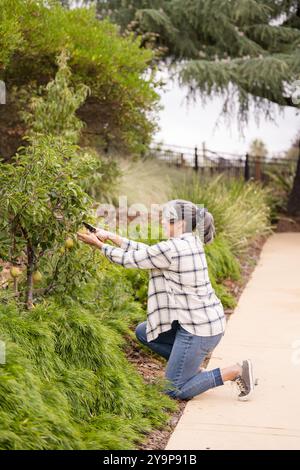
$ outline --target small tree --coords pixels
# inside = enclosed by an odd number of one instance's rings
[[[255,139],[251,142],[249,152],[250,150],[250,155],[258,157],[266,157],[268,153],[268,152],[267,148],[264,142],[260,139]]]
[[[10,164],[0,162],[0,257],[13,263],[24,262],[26,267],[26,284],[24,290],[24,300],[28,309],[32,308],[35,291],[33,284],[41,279],[41,274],[38,269],[43,259],[58,253],[64,243],[69,250],[75,243],[71,234],[75,232],[81,224],[83,218],[92,214],[91,209],[92,200],[81,186],[81,180],[97,169],[99,163],[96,159],[77,145],[81,124],[75,114],[76,110],[85,99],[88,92],[87,86],[79,86],[76,90],[69,87],[70,72],[68,68],[66,54],[62,53],[58,60],[58,71],[54,80],[47,85],[45,97],[33,97],[31,111],[24,116],[30,125],[30,131],[27,138],[29,145],[20,149]],[[60,252],[44,292],[49,292],[53,289],[63,257]],[[15,281],[15,295],[19,297],[22,292],[18,293]]]

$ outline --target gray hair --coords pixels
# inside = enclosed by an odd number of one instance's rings
[[[216,234],[213,215],[206,208],[201,205],[194,204],[193,202],[181,199],[176,199],[167,202],[163,208],[163,216],[171,222],[182,220],[185,220],[186,224],[186,230],[191,232],[196,229],[200,238],[206,245],[212,242]]]

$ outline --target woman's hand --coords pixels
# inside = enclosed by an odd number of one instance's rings
[[[98,227],[96,234],[96,235],[102,242],[106,242],[108,240],[112,241],[114,244],[120,247],[122,243],[122,237],[112,232],[99,228]]]
[[[88,233],[83,233],[77,232],[77,236],[80,241],[82,241],[87,244],[98,247],[98,248],[102,248],[103,242],[97,237],[95,233],[87,232]]]
[[[104,229],[98,228],[97,227],[96,236],[101,240],[99,241],[105,242],[110,239],[111,232],[108,231]]]

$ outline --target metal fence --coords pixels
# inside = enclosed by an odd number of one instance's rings
[[[270,172],[279,172],[281,176],[289,177],[294,175],[296,170],[297,158],[273,157],[262,157],[248,154],[242,155],[223,152],[218,152],[207,149],[204,144],[202,147],[184,147],[173,145],[152,145],[148,152],[147,156],[155,157],[166,162],[170,165],[180,168],[192,168],[201,175],[206,176],[213,176],[220,173],[223,173],[230,177],[242,178],[246,180],[252,178],[256,180],[268,181],[270,177]]]

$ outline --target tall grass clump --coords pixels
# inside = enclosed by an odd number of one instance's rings
[[[0,305],[0,336],[6,345],[6,364],[0,365],[0,449],[132,449],[142,440],[145,433],[166,423],[168,411],[175,410],[177,405],[167,396],[162,393],[161,382],[146,385],[134,366],[127,361],[123,348],[125,344],[124,336],[108,320],[111,307],[102,305],[102,312],[88,308],[83,308],[85,293],[81,292],[83,302],[77,303],[66,297],[63,302],[53,296],[43,301],[30,311],[21,311],[14,300]],[[123,295],[126,315],[130,316],[129,293]],[[131,301],[133,316],[141,314],[134,311],[136,303]]]
[[[274,165],[264,171],[268,177],[269,199],[269,203],[271,208],[271,212],[272,220],[277,221],[279,212],[286,212],[287,208],[288,198],[292,190],[294,181],[294,176],[296,172],[297,160],[291,160],[287,159],[284,170]]]
[[[192,170],[177,169],[176,167],[172,167],[166,163],[155,158],[142,158],[138,159],[120,159],[119,166],[121,175],[114,190],[116,206],[120,196],[126,196],[128,199],[128,204],[142,203],[148,208],[152,204],[160,204],[166,201],[171,197],[174,180],[179,187],[186,173],[190,175]]]
[[[217,234],[224,234],[231,248],[235,254],[240,254],[246,250],[248,245],[249,241],[257,236],[266,234],[271,232],[270,216],[269,197],[267,189],[263,188],[261,183],[254,181],[246,182],[237,179],[227,180],[223,173],[211,179],[203,182],[195,175],[191,178],[185,180],[181,188],[174,189],[174,194],[178,197],[191,200],[196,203],[204,204],[213,215],[214,217]]]
[[[257,237],[269,234],[272,230],[271,221],[271,213],[269,197],[269,191],[258,182],[252,181],[246,183],[242,180],[228,179],[221,174],[211,179],[202,180],[196,175],[186,177],[181,187],[174,187],[172,197],[190,200],[198,204],[203,204],[213,214],[216,228],[216,237],[213,243],[205,246],[211,282],[225,307],[233,308],[236,303],[234,299],[222,283],[226,278],[234,280],[240,279],[240,269],[239,256],[245,253],[250,242]]]

